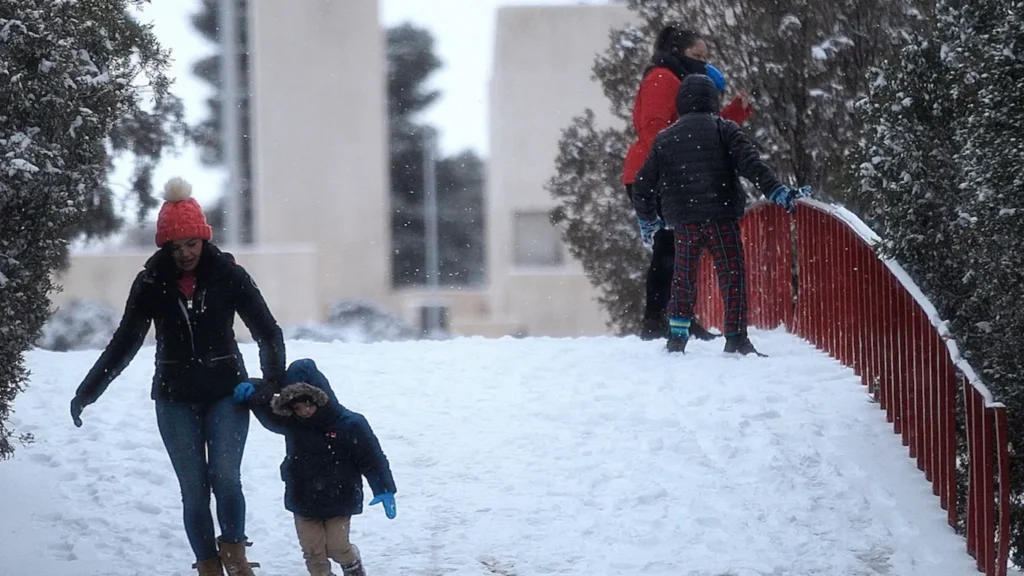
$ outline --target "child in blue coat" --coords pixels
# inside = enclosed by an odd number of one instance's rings
[[[396,514],[394,495],[397,491],[386,456],[366,419],[362,415],[347,409],[339,403],[327,379],[310,358],[294,361],[288,368],[280,394],[274,397],[269,406],[252,406],[253,413],[265,428],[286,437],[286,457],[281,466],[281,475],[285,485],[284,507],[294,514],[298,538],[310,576],[332,576],[329,558],[340,564],[345,576],[366,576],[358,549],[349,540],[351,516],[362,513],[364,476],[375,496],[370,505],[382,503],[387,517],[392,520]],[[236,402],[244,402],[263,384],[257,378],[237,385],[234,397]]]

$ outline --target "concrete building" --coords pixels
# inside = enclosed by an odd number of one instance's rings
[[[264,0],[250,2],[252,51],[250,61],[252,100],[255,239],[262,245],[305,243],[315,246],[317,257],[316,294],[318,317],[322,317],[333,302],[345,297],[375,300],[390,292],[386,63],[383,33],[379,25],[377,0],[279,2]]]
[[[554,204],[543,186],[553,174],[560,130],[587,107],[594,109],[603,123],[612,121],[607,102],[591,75],[592,59],[607,46],[609,30],[627,23],[630,13],[622,6],[503,7],[498,13],[490,96],[491,153],[487,183],[487,285],[479,289],[449,289],[433,293],[421,288],[392,289],[390,236],[384,35],[378,21],[378,0],[306,0],[296,3],[269,0],[248,0],[238,12],[249,57],[243,73],[248,85],[248,150],[252,173],[252,243],[229,247],[255,278],[282,325],[321,321],[332,304],[347,297],[374,301],[418,326],[424,305],[440,305],[448,308],[451,328],[458,333],[497,336],[524,332],[532,335],[573,336],[606,333],[605,320],[579,264],[571,260],[547,214]],[[134,276],[151,251],[132,251],[107,254],[75,254],[70,270],[58,279],[65,289],[54,298],[57,304],[84,297],[121,309]]]
[[[569,257],[558,230],[548,222],[548,213],[555,204],[544,186],[553,175],[561,130],[586,108],[593,109],[600,124],[614,121],[600,85],[591,78],[594,57],[608,46],[610,30],[628,24],[631,13],[622,5],[594,6],[561,6],[501,8],[498,13],[493,74],[490,85],[490,152],[488,182],[488,271],[492,304],[497,314],[523,326],[532,334],[567,336],[607,333],[605,314],[596,303],[595,294],[579,263]]]

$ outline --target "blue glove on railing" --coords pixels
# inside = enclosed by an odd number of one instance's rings
[[[370,505],[372,506],[378,503],[383,503],[384,510],[387,518],[394,519],[397,513],[394,493],[382,493],[371,500]]]
[[[255,386],[250,382],[246,381],[241,383],[240,383],[235,387],[233,395],[233,401],[239,404],[243,403],[251,397],[255,392]]]
[[[788,213],[793,214],[795,211],[795,206],[794,202],[797,192],[788,186],[783,184],[780,184],[774,188],[769,196],[769,200],[774,203],[785,208]]]
[[[664,222],[659,217],[652,221],[640,219],[639,224],[641,239],[644,246],[649,249],[653,248],[655,234],[664,227]]]
[[[806,185],[799,188],[796,194],[796,198],[807,198],[811,197],[813,192],[811,186]]]

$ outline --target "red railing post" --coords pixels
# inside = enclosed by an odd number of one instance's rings
[[[884,266],[878,258],[872,258],[867,267],[871,281],[869,288],[873,321],[871,340],[871,364],[873,395],[879,401],[881,409],[885,410],[887,405],[883,392],[884,369],[884,348],[886,340],[884,329],[887,322],[885,315],[885,291],[883,271]]]
[[[980,547],[984,552],[982,569],[986,572],[986,576],[994,576],[994,572],[996,556],[995,539],[995,526],[996,522],[995,507],[995,483],[996,479],[995,444],[995,411],[987,407],[984,399],[980,397],[981,413],[983,418],[982,429],[983,434],[981,439],[982,445],[984,466],[981,472],[983,485],[983,517],[982,521],[983,531]]]
[[[793,331],[796,324],[794,282],[795,278],[794,265],[795,259],[793,251],[793,239],[795,227],[795,220],[780,211],[775,211],[778,215],[776,219],[778,226],[776,237],[776,253],[779,258],[779,267],[780,273],[776,285],[778,293],[778,301],[780,306],[778,319],[780,323],[785,325],[789,331]]]
[[[880,333],[882,320],[880,300],[878,296],[878,287],[881,281],[877,278],[875,264],[878,258],[868,249],[864,249],[861,264],[863,272],[862,276],[864,285],[862,290],[863,302],[863,309],[868,322],[865,334],[866,339],[864,344],[866,361],[865,379],[869,392],[880,403],[880,395],[877,384],[880,372],[878,356],[880,347]]]
[[[854,350],[857,328],[854,316],[854,294],[857,289],[856,274],[856,266],[854,256],[854,233],[844,226],[837,226],[842,238],[842,259],[843,279],[842,284],[838,287],[841,296],[842,312],[842,354],[844,364],[854,369],[855,374],[858,370]]]
[[[939,424],[941,417],[941,407],[939,403],[938,387],[939,365],[937,360],[940,356],[939,346],[942,344],[935,329],[926,330],[923,336],[923,342],[921,351],[923,355],[922,363],[925,368],[926,429],[925,436],[927,442],[926,479],[932,483],[934,495],[938,496],[941,490],[938,472],[939,468],[939,462],[941,431]]]
[[[927,465],[930,452],[928,445],[931,436],[927,434],[930,417],[927,400],[927,366],[926,359],[928,343],[926,336],[930,324],[927,317],[918,306],[914,306],[914,347],[913,362],[914,366],[916,429],[915,437],[917,448],[917,461],[918,469],[925,472],[926,479],[930,480],[931,475]]]
[[[957,464],[956,399],[958,392],[958,376],[952,359],[946,356],[943,385],[944,408],[943,412],[944,426],[943,440],[944,450],[944,474],[946,479],[945,490],[945,499],[948,504],[948,521],[951,526],[957,526],[959,515]]]
[[[979,472],[981,468],[978,464],[981,457],[981,451],[979,447],[979,437],[978,428],[981,420],[977,417],[977,398],[966,379],[963,379],[962,387],[965,406],[968,450],[968,476],[967,499],[967,552],[977,560],[977,567],[981,567],[978,546],[979,531],[980,485]]]
[[[837,271],[833,287],[836,310],[835,356],[844,366],[851,366],[847,348],[849,312],[847,308],[850,285],[849,266],[847,248],[847,234],[845,228],[839,221],[833,220],[833,232],[835,239],[835,248]]]
[[[1005,408],[996,408],[995,413],[995,439],[998,450],[999,474],[999,517],[998,544],[996,574],[1000,576],[1007,574],[1010,542],[1010,490],[1009,447],[1007,414]]]
[[[850,234],[852,275],[852,284],[847,287],[851,292],[851,318],[853,333],[852,344],[854,372],[860,377],[863,385],[867,386],[867,369],[864,352],[866,343],[869,338],[868,328],[870,323],[864,300],[866,281],[864,270],[865,255],[869,252],[860,239],[854,234]]]
[[[834,288],[836,280],[837,265],[836,260],[836,242],[834,230],[835,226],[833,219],[822,213],[821,217],[824,234],[823,238],[826,272],[824,276],[823,293],[825,315],[823,319],[823,343],[825,352],[836,359],[834,342],[837,323],[836,306],[836,300]]]
[[[767,295],[766,290],[769,284],[766,280],[770,273],[768,266],[766,231],[767,224],[766,219],[768,211],[763,208],[754,221],[756,233],[757,249],[757,283],[755,288],[756,298],[756,313],[753,324],[761,329],[768,329],[767,314]]]
[[[887,327],[886,325],[887,342],[886,346],[887,372],[886,393],[890,402],[887,408],[887,416],[892,424],[896,434],[902,435],[902,419],[898,381],[900,377],[899,366],[899,341],[898,328],[894,320],[898,317],[898,300],[895,287],[897,283],[896,279],[890,274],[886,272],[885,277],[886,291]]]
[[[806,309],[808,329],[808,341],[817,348],[821,349],[821,342],[820,329],[821,319],[819,289],[822,283],[821,278],[821,253],[822,249],[820,239],[821,233],[819,223],[821,217],[818,211],[812,209],[807,215],[806,233],[801,239],[801,244],[808,252],[807,280],[805,294],[807,301]]]
[[[916,410],[916,376],[914,372],[915,346],[914,338],[915,334],[913,314],[916,306],[912,296],[902,289],[901,296],[903,307],[901,316],[899,320],[901,324],[901,351],[902,355],[901,368],[902,375],[901,380],[905,408],[904,435],[904,445],[909,447],[909,455],[912,460],[918,457],[916,438],[917,415]]]

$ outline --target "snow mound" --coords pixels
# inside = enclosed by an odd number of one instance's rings
[[[326,343],[335,342],[373,343],[378,342],[411,340],[417,337],[418,331],[393,314],[368,301],[358,300],[345,300],[335,304],[328,313],[328,322],[321,324],[305,324],[286,327],[284,331],[288,339]]]
[[[61,352],[100,349],[105,347],[116,329],[121,316],[113,310],[97,302],[85,300],[74,300],[66,305],[58,308],[44,325],[41,336],[35,345],[45,350]]]

